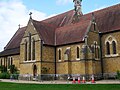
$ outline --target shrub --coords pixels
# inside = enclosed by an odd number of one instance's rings
[[[3,64],[1,67],[0,65],[0,69],[1,73],[6,72],[7,72],[7,66],[6,68]]]
[[[120,71],[118,69],[116,78],[120,80]]]
[[[2,72],[4,73],[0,73],[0,79],[9,79],[10,78],[10,74],[7,72]]]

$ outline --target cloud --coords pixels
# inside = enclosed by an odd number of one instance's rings
[[[12,37],[17,30],[18,29],[18,25],[21,24],[21,26],[26,26],[28,22],[29,18],[29,12],[30,12],[34,13],[32,14],[32,18],[37,20],[39,21],[44,19],[50,16],[47,16],[47,14],[33,9],[32,10],[28,10],[26,6],[23,4],[21,0],[1,0],[0,3],[0,51],[2,51],[5,46]]]
[[[68,3],[71,3],[73,1],[71,0],[58,0],[56,1],[57,5],[64,5]]]

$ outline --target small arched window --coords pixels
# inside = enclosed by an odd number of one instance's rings
[[[58,54],[59,54],[59,58],[57,59],[61,60],[61,49],[59,49]]]
[[[110,46],[109,42],[106,42],[106,51],[107,55],[110,55]]]
[[[77,47],[77,59],[81,58],[80,57],[80,49],[81,48]]]
[[[2,66],[2,58],[0,61],[0,66]]]
[[[10,64],[13,65],[13,58],[11,56],[11,60]]]
[[[100,50],[98,46],[97,48],[97,57],[99,60],[100,56]]]
[[[10,66],[10,62],[11,58],[9,56],[8,58],[8,68]]]
[[[29,31],[28,35],[29,39],[29,51],[28,54],[29,52],[28,56],[28,60],[31,60],[31,33]]]
[[[117,42],[113,41],[112,42],[113,54],[116,54],[116,43]]]
[[[35,60],[35,40],[33,38],[32,45],[32,60]]]
[[[25,41],[25,46],[24,51],[25,49],[24,53],[25,57],[25,61],[27,61],[27,47],[28,49],[27,45],[27,41]]]

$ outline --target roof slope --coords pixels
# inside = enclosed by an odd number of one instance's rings
[[[71,10],[70,11],[57,15],[53,17],[49,18],[45,20],[43,20],[43,22],[53,25],[57,28],[70,24],[72,21],[72,19],[74,12],[75,11]]]
[[[20,43],[24,34],[24,33],[26,29],[26,27],[24,27],[17,30],[17,31],[8,43],[4,49],[4,51],[0,52],[0,56],[5,56],[10,55],[19,54],[20,52]]]
[[[120,21],[120,4],[118,4],[113,6],[97,11],[94,12],[96,20],[96,21],[99,31],[103,33],[117,30],[120,30],[120,23],[119,25]]]
[[[83,39],[87,30],[88,27],[90,23],[90,20],[85,20],[85,21],[77,23],[78,24],[72,24],[69,26],[62,27],[57,29],[56,32],[56,45],[62,45],[72,43],[79,42],[83,41]]]
[[[75,11],[71,10],[69,11],[47,19],[42,21],[37,21],[33,20],[33,23],[35,27],[38,32],[40,37],[44,42],[44,44],[51,45],[62,45],[71,43],[78,42],[82,41],[85,35],[86,31],[91,19],[92,19],[92,12],[84,15],[80,17],[80,21],[77,23],[70,23],[72,22],[73,12]],[[112,32],[110,31],[120,30],[120,4],[119,4],[109,7],[93,12],[94,13],[97,25],[98,28],[101,33]],[[19,29],[12,38],[6,46],[5,49],[5,51],[8,50],[21,47],[20,46],[20,43],[21,41],[26,28],[27,27],[22,27],[24,28]]]
[[[26,29],[26,27],[23,27],[17,30],[17,31],[8,43],[5,47],[5,50],[16,48],[20,47],[20,43],[24,34],[24,33]]]
[[[50,45],[54,45],[55,33],[55,27],[52,25],[42,22],[40,22],[33,20],[33,24],[39,34],[40,38],[44,41],[44,44]]]

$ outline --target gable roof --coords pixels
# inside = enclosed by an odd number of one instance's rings
[[[23,28],[19,28],[17,31],[8,43],[5,47],[4,50],[6,50],[20,47],[20,43],[23,37],[24,33],[26,29],[26,27],[22,27]]]
[[[49,18],[45,20],[42,21],[49,24],[50,24],[57,28],[70,24],[72,21],[72,19],[74,12],[75,11],[71,10],[70,11],[57,15],[53,17]]]
[[[5,45],[4,51],[0,52],[0,56],[5,56],[10,55],[19,54],[20,52],[20,43],[24,34],[24,33],[26,29],[26,27],[22,27],[21,29],[20,27],[11,39],[6,46]]]
[[[42,21],[40,21],[32,20],[34,26],[39,34],[40,38],[44,41],[44,44],[51,45],[62,45],[71,43],[80,42],[84,40],[84,37],[85,35],[90,22],[92,19],[92,12],[84,15],[80,17],[80,21],[77,23],[71,23],[72,21],[73,16],[74,12],[75,11],[71,10],[69,11],[47,19]],[[109,7],[96,11],[93,12],[95,17],[95,22],[96,20],[97,26],[98,28],[101,33],[104,33],[117,30],[120,30],[120,4],[119,4]],[[26,29],[26,27],[22,27],[24,28],[19,29],[12,38],[7,45],[6,44],[5,50],[7,50],[15,48],[19,48],[20,44],[21,41],[23,36]]]
[[[54,45],[55,31],[55,27],[54,26],[41,21],[41,22],[33,20],[32,21],[34,26],[39,34],[40,38],[44,41],[44,44],[50,45]]]
[[[120,23],[119,25],[120,21],[120,4],[118,4],[104,9],[99,10],[94,12],[96,20],[97,25],[100,32],[102,33],[118,30],[120,30]]]

